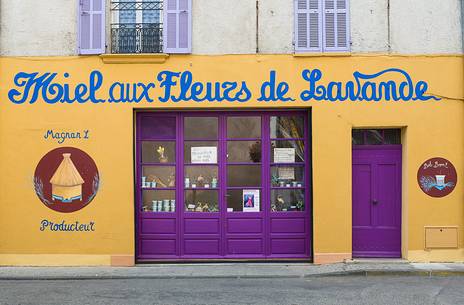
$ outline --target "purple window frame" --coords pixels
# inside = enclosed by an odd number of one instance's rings
[[[154,260],[148,257],[141,255],[141,235],[140,231],[142,216],[157,219],[171,218],[175,215],[178,220],[176,225],[178,247],[175,255],[158,256],[153,259],[183,260],[193,258],[208,258],[213,259],[244,258],[240,256],[227,256],[222,248],[222,256],[206,256],[190,257],[182,255],[181,234],[183,230],[183,220],[185,216],[193,216],[203,218],[214,216],[219,216],[219,220],[225,221],[229,218],[250,218],[258,216],[264,218],[264,239],[272,234],[269,222],[270,218],[290,219],[304,216],[306,220],[305,229],[307,236],[305,255],[301,257],[295,257],[291,255],[266,255],[271,253],[271,247],[270,242],[265,242],[264,257],[244,257],[261,259],[286,258],[295,258],[310,259],[312,255],[312,169],[310,127],[310,111],[287,110],[289,111],[227,111],[209,112],[205,111],[175,112],[157,112],[135,111],[136,126],[135,155],[135,206],[136,228],[135,232],[136,242],[136,256],[139,261]],[[208,138],[202,139],[190,139],[186,141],[218,141],[218,189],[217,187],[219,212],[193,212],[185,211],[184,194],[184,172],[185,166],[193,165],[184,162],[184,146],[183,121],[185,117],[218,117],[218,134],[217,139]],[[176,163],[156,163],[156,166],[175,166],[176,184],[175,188],[159,188],[164,191],[175,190],[176,212],[142,212],[142,192],[153,188],[141,188],[142,169],[144,165],[141,159],[141,147],[142,141],[175,141]],[[228,138],[226,132],[228,117],[242,117],[244,116],[259,116],[261,120],[261,137],[260,137],[262,152],[260,163],[244,162],[227,162],[226,155],[228,141],[260,140],[256,138]],[[261,189],[261,203],[260,212],[247,213],[241,212],[227,212],[227,203],[224,197],[229,189]],[[303,138],[270,138],[270,116],[291,116],[299,115],[304,117],[304,133]],[[271,191],[283,189],[304,189],[304,211],[273,212],[270,209]],[[305,142],[304,162],[286,163],[277,163],[271,162],[271,143],[275,140],[282,141],[301,140]],[[257,187],[227,186],[227,165],[261,165],[261,185]],[[161,117],[174,117],[176,124],[176,134],[174,138],[157,137],[141,138],[141,118],[146,116]],[[304,179],[302,187],[273,187],[271,179],[271,166],[287,166],[304,166]],[[227,232],[223,229],[220,235],[221,241],[225,240]],[[201,166],[206,164],[196,164],[193,166]]]

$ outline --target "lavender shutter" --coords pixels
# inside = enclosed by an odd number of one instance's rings
[[[100,54],[105,53],[105,0],[79,0],[79,10],[78,21],[79,19],[78,50],[79,54]]]
[[[295,0],[295,50],[296,52],[313,51],[321,51],[322,41],[322,8],[319,0]]]
[[[191,14],[192,0],[164,0],[164,53],[191,53]]]
[[[324,0],[324,51],[349,51],[349,38],[348,15],[348,0]]]

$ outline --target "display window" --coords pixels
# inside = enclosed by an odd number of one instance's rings
[[[137,175],[136,187],[137,229],[137,248],[139,260],[162,259],[247,257],[252,258],[292,257],[307,258],[310,252],[310,199],[309,115],[305,112],[288,111],[284,112],[223,112],[137,113],[136,169]]]

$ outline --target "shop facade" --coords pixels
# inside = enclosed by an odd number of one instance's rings
[[[85,57],[1,58],[0,164],[4,174],[0,178],[0,227],[3,233],[0,238],[0,265],[103,265],[126,266],[152,261],[292,260],[328,263],[359,257],[403,258],[412,261],[464,261],[462,172],[464,147],[463,77],[461,56],[380,56],[238,55],[216,56],[187,55],[151,56],[152,63],[140,63],[140,56],[118,62],[106,55]],[[438,171],[426,175],[418,174],[421,169]],[[435,179],[424,188],[427,177]],[[446,191],[436,197],[431,192]]]

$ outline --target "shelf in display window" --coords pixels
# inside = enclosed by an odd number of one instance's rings
[[[305,166],[305,162],[299,162],[287,163],[289,162],[285,163],[279,163],[271,162],[270,165],[273,166],[296,166],[294,167],[299,166]]]
[[[216,191],[220,189],[216,187],[217,188],[211,188],[213,187],[209,188],[199,187],[194,188],[190,187],[188,188],[184,188],[184,190],[202,190],[200,191],[209,190],[216,190]]]
[[[144,162],[146,163],[141,163],[142,166],[176,166],[176,163],[165,163],[157,162],[159,163],[153,162]]]
[[[295,186],[287,186],[289,187],[283,186],[284,187],[278,186],[272,186],[271,189],[283,190],[288,189],[303,189],[304,191],[305,187],[303,186],[299,186],[301,187]]]
[[[144,187],[140,187],[140,189],[144,190],[161,191],[174,191],[177,189],[174,187],[162,188]]]
[[[150,213],[159,215],[160,214],[173,215],[171,214],[176,213],[175,211],[171,212],[161,211],[141,211],[144,213]]]

